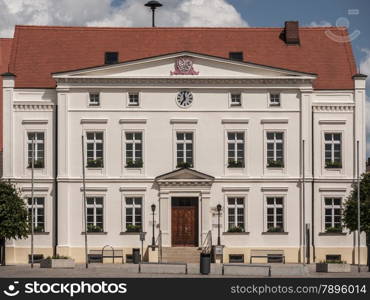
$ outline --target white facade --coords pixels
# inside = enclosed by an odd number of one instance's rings
[[[26,198],[30,196],[30,173],[27,148],[28,132],[44,132],[44,166],[35,170],[35,197],[44,197],[44,230],[35,236],[36,253],[51,254],[56,243],[58,253],[71,256],[80,262],[84,261],[84,239],[81,136],[85,137],[85,152],[87,147],[87,133],[98,132],[103,136],[103,167],[86,167],[86,194],[91,204],[92,224],[102,227],[102,231],[87,234],[90,249],[100,249],[107,244],[130,255],[133,247],[140,247],[139,233],[127,233],[128,225],[136,225],[125,220],[132,215],[130,198],[138,198],[138,222],[146,234],[145,247],[152,242],[152,221],[151,205],[155,203],[155,237],[162,231],[163,248],[174,246],[174,216],[172,198],[195,198],[194,246],[201,246],[209,230],[212,230],[214,245],[217,240],[217,204],[221,204],[221,242],[224,246],[224,261],[228,261],[228,254],[242,254],[247,262],[252,249],[283,249],[287,262],[305,261],[308,242],[310,260],[322,260],[327,255],[339,255],[348,262],[355,262],[354,235],[344,228],[341,233],[326,233],[327,227],[335,227],[334,215],[338,198],[341,205],[349,193],[356,173],[355,148],[357,139],[360,145],[360,174],[365,170],[365,78],[355,78],[355,90],[328,91],[312,89],[316,75],[239,62],[186,52],[131,62],[52,75],[57,83],[57,89],[14,89],[14,77],[4,77],[4,178],[9,178],[20,187]],[[190,133],[193,164],[190,169],[177,169],[177,133]],[[30,243],[29,239],[7,242],[7,261],[17,263],[26,261]],[[126,167],[132,154],[125,146],[132,140],[125,133],[141,133],[142,167]],[[177,58],[186,56],[191,57],[196,75],[170,75]],[[332,134],[333,142],[339,136],[340,151],[327,141],[328,147],[327,157],[339,155],[340,164],[327,168],[325,162],[325,134]],[[189,106],[182,107],[177,100],[180,91],[189,91],[193,97]],[[228,232],[232,223],[238,226],[237,215],[245,232]],[[241,155],[240,164],[229,168],[230,157]],[[130,93],[138,95],[138,106],[130,106]],[[90,146],[94,160],[100,155],[99,146]],[[228,133],[241,133],[230,141],[232,151],[228,152]],[[268,167],[267,162],[272,158],[284,163]],[[99,106],[96,98],[89,104],[90,93],[99,93]],[[366,261],[364,235],[362,245],[362,262]],[[276,94],[280,95],[280,105],[274,104]],[[240,95],[240,105],[232,105],[239,101],[234,95]],[[332,200],[332,215],[327,211]],[[283,228],[276,232],[270,227]],[[309,242],[306,233],[306,225],[309,231]]]

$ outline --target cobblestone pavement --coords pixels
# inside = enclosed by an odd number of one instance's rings
[[[211,278],[230,277],[268,277],[268,268],[259,268],[255,265],[250,268],[236,267],[231,267],[225,268],[225,276],[222,275],[222,265],[218,264],[211,264],[211,275],[203,275],[199,274],[199,264],[188,264],[188,274],[185,274],[185,266],[177,265],[178,266],[152,265],[142,265],[142,272],[138,273],[138,265],[130,264],[90,264],[87,270],[84,265],[78,265],[73,269],[41,269],[37,263],[33,269],[29,265],[16,265],[0,267],[0,278],[13,278],[17,277],[28,278],[52,277],[67,278],[88,278],[144,278],[153,277],[160,278],[171,278],[175,277],[182,278],[203,278],[207,277]],[[339,278],[344,277],[365,277],[370,278],[370,273],[364,265],[359,274],[356,266],[352,266],[352,272],[348,273],[315,273],[315,265],[304,266],[296,264],[287,264],[285,265],[272,265],[272,277],[335,277]]]

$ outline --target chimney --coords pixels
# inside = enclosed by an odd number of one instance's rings
[[[297,21],[287,21],[285,22],[284,35],[286,44],[291,45],[298,45],[300,44],[299,35],[299,22]]]

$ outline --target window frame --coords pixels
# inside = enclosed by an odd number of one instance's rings
[[[144,167],[144,134],[143,130],[136,130],[134,129],[130,130],[128,129],[123,131],[123,142],[124,140],[123,147],[123,154],[124,168],[129,169],[133,169],[138,168],[140,169]],[[141,135],[141,159],[142,163],[141,167],[134,167],[136,166],[130,167],[128,166],[127,145],[129,140],[127,140],[127,136],[126,135],[131,133],[132,134],[136,134],[140,133]],[[134,143],[133,146],[132,153],[133,151],[133,157],[137,156],[136,155],[135,145],[138,143]],[[133,140],[136,141],[136,140],[137,139]]]
[[[269,91],[268,99],[269,107],[281,107],[281,92],[279,91],[271,91],[270,93]],[[272,96],[276,96],[277,94],[278,96],[279,101],[278,102],[272,101],[274,97]]]
[[[39,140],[35,140],[35,155],[34,159],[35,163],[37,161],[38,151],[40,151],[41,150],[37,150],[39,144],[43,144],[44,149],[43,150],[43,159],[42,164],[43,162],[43,167],[40,167],[34,166],[35,171],[36,170],[41,170],[46,169],[46,131],[44,130],[26,130],[26,169],[31,169],[32,167],[30,164],[30,160],[32,164],[32,138],[30,141],[29,136],[29,134],[43,134],[43,143],[38,143],[37,141]],[[29,147],[31,144],[31,157],[29,157]]]
[[[178,154],[177,145],[180,144],[179,142],[178,144],[177,134],[192,134],[192,163],[190,167],[190,168],[194,168],[195,166],[195,131],[191,130],[185,130],[177,129],[175,130],[174,131],[174,156],[175,168],[179,168],[178,158]],[[181,143],[185,148],[185,150],[183,147],[182,151],[184,151],[184,156],[183,163],[187,163],[186,157],[186,147],[185,145],[189,143]]]
[[[243,232],[246,232],[247,217],[246,214],[246,197],[243,195],[226,195],[226,208],[227,206],[226,213],[226,226],[225,227],[227,231],[234,227],[239,227],[238,222],[239,224],[238,218],[239,214],[238,213],[238,208],[242,208],[243,213],[242,218],[243,216]],[[229,209],[233,207],[234,219],[234,226],[230,228],[230,216]],[[229,204],[229,199],[234,199],[236,203],[232,204]],[[237,204],[237,199],[242,199],[243,203],[241,204]]]
[[[246,131],[244,130],[240,130],[234,129],[236,130],[226,130],[226,159],[227,167],[228,169],[233,168],[245,168],[246,166]],[[229,151],[229,144],[231,144],[229,138],[229,133],[238,135],[236,134],[240,133],[243,134],[243,144],[242,142],[243,148],[242,146],[243,151],[243,155],[242,166],[240,167],[231,167],[229,166],[230,162]],[[236,158],[238,158],[237,151],[238,153],[238,149],[237,145],[241,143],[237,143],[238,139],[233,139],[234,143],[232,143],[234,146],[234,150],[233,148],[234,154],[235,155],[236,153]],[[234,159],[234,162],[238,162],[239,161]]]
[[[284,169],[286,166],[286,145],[285,141],[286,137],[286,131],[284,130],[276,129],[267,129],[269,130],[265,130],[265,140],[266,138],[265,146],[265,158],[264,162],[266,170],[267,169]],[[277,150],[278,152],[277,146],[277,142],[276,134],[280,133],[283,134],[282,135],[282,140],[278,139],[278,141],[281,141],[282,147],[282,166],[276,166],[278,167],[273,166],[269,166],[269,158],[268,151],[272,151],[268,149],[268,147],[269,141],[273,141],[273,150],[272,148],[273,154],[273,161],[276,162],[278,161]],[[270,133],[274,134],[274,139],[272,140],[268,139],[268,134]]]
[[[238,91],[234,91],[229,93],[229,107],[232,108],[241,108],[243,105],[243,93]],[[240,96],[240,98],[239,102],[233,102],[233,96],[234,96],[236,95]]]
[[[43,230],[39,232],[35,232],[36,234],[42,232],[40,233],[45,233],[46,231],[46,224],[47,226],[46,219],[47,221],[46,214],[46,201],[47,197],[43,195],[34,195],[33,199],[34,199],[34,219],[35,223],[34,224],[34,228],[38,226],[38,221],[37,219],[38,213],[37,209],[40,208],[38,204],[35,202],[36,199],[43,199],[43,203],[41,208],[43,209]],[[27,210],[28,217],[31,217],[32,211],[32,199],[31,195],[27,195],[26,194],[25,199]],[[29,204],[28,200],[31,200],[31,204]],[[30,213],[31,210],[31,215]]]
[[[88,106],[93,108],[94,107],[100,107],[101,103],[101,94],[100,92],[96,92],[92,91],[88,93]],[[98,98],[97,104],[94,104],[96,103],[90,100],[93,98],[90,98],[94,95],[99,97]]]
[[[89,224],[87,220],[88,218],[88,208],[91,208],[88,203],[88,199],[91,198],[96,199],[94,200],[93,209],[94,212],[93,217],[93,225],[96,226],[97,226],[96,219],[97,216],[96,211],[97,206],[96,205],[96,200],[97,198],[101,198],[102,200],[101,209],[102,207],[102,223],[101,221],[102,226],[101,231],[93,232],[95,231],[87,231],[87,233],[104,233],[105,231],[106,226],[105,225],[105,200],[105,195],[92,194],[88,194],[87,196],[86,194],[86,221],[85,219],[86,224],[86,228],[87,228]],[[84,221],[83,224],[83,231],[85,231],[84,225]],[[82,221],[84,218],[83,216]]]
[[[129,91],[131,92],[127,92],[127,107],[140,108],[141,106],[141,93],[138,91]],[[132,95],[137,95],[137,104],[133,104],[130,100],[130,96]]]
[[[127,230],[127,226],[130,225],[136,226],[136,212],[135,210],[137,207],[135,203],[135,199],[139,199],[141,200],[141,204],[137,206],[140,208],[140,214],[141,220],[140,224],[141,228],[141,231],[145,231],[143,230],[144,224],[143,222],[144,218],[144,199],[142,196],[134,195],[125,195],[124,198],[124,208],[123,206],[124,213],[124,217],[122,220],[122,226],[125,232],[129,232]],[[128,224],[127,219],[127,210],[129,207],[132,211],[132,224]],[[131,199],[129,198],[133,199],[133,204],[127,204],[127,199]]]
[[[343,132],[341,131],[323,131],[323,150],[324,168],[325,170],[336,169],[343,169],[343,144],[344,146],[343,139]],[[339,162],[340,166],[333,167],[329,167],[327,166],[326,153],[326,146],[327,144],[332,146],[330,150],[331,154],[330,163],[333,164],[337,162],[335,159],[335,145],[338,144],[340,145],[340,150],[339,154],[340,154]],[[340,138],[339,142],[335,142],[337,141],[333,139],[335,134],[339,134]],[[330,141],[326,140],[326,134],[330,134],[332,137]]]
[[[335,212],[334,214],[335,209],[340,209],[340,229],[342,229],[340,232],[342,232],[343,229],[343,223],[342,219],[343,213],[343,196],[335,195],[324,195],[322,196],[323,214],[323,232],[326,232],[327,229],[326,224],[326,217],[327,217],[326,213],[326,209],[330,209],[332,214],[331,215],[331,222],[330,220],[331,226],[328,227],[336,227],[335,226],[335,216]],[[334,202],[335,199],[339,199],[340,203],[339,205],[335,205]],[[327,198],[331,200],[331,205],[327,205],[326,202]]]
[[[277,216],[276,212],[277,208],[281,208],[282,210],[282,231],[276,231],[279,233],[285,233],[286,231],[286,219],[287,221],[286,214],[286,195],[276,194],[265,194],[264,197],[264,231],[267,232],[272,232],[270,231],[269,231],[268,222],[269,224],[268,217],[268,208],[272,208],[274,209],[273,216],[273,227],[277,227]],[[270,197],[274,199],[274,204],[268,204],[267,201]],[[276,204],[276,199],[278,198],[282,199],[282,204]],[[279,205],[280,207],[276,206]]]
[[[105,165],[105,130],[99,129],[93,129],[89,130],[85,130],[85,141],[86,153],[85,164],[86,168],[91,169],[104,169]],[[93,153],[93,161],[97,161],[98,158],[96,154],[97,151],[96,146],[97,145],[96,140],[96,134],[101,132],[102,136],[102,159],[101,157],[102,165],[96,167],[92,166],[88,166],[89,157],[88,156],[88,144],[90,140],[89,140],[87,136],[90,132],[94,134]]]

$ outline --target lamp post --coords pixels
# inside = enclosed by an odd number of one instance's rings
[[[220,214],[222,206],[219,204],[217,205],[218,219],[218,234],[217,245],[220,246],[221,246],[220,233]]]
[[[156,8],[158,8],[162,6],[162,4],[157,1],[150,1],[146,3],[145,6],[150,7],[152,11],[152,27],[155,27],[155,12]]]
[[[152,215],[153,219],[152,220],[152,250],[154,250],[155,246],[155,219],[154,221],[155,213],[156,205],[154,204],[151,205]]]

